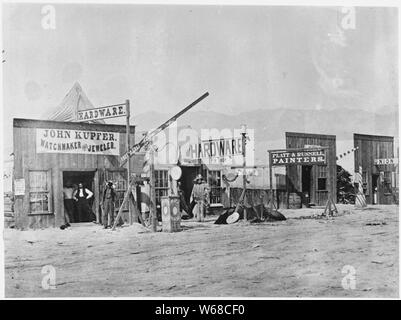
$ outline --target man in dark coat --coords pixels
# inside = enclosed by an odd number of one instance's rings
[[[102,222],[105,229],[109,228],[107,227],[112,227],[114,223],[114,212],[116,196],[116,193],[113,186],[113,182],[109,181],[106,185],[106,187],[103,193],[102,206]],[[110,220],[110,224],[108,224],[109,219]]]
[[[77,209],[79,222],[86,221],[90,218],[92,213],[89,204],[88,200],[93,196],[93,193],[88,189],[84,187],[83,183],[79,183],[78,185],[78,189],[74,191],[74,193],[73,198],[76,200],[77,204]]]

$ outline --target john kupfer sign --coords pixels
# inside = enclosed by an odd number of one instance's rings
[[[326,165],[326,149],[322,148],[318,149],[312,149],[286,150],[270,151],[270,162],[272,166],[295,165],[308,165],[317,164]]]
[[[81,130],[59,129],[38,129],[36,131],[36,147],[37,153],[59,153],[84,154],[119,155],[119,134],[114,132],[89,131]]]
[[[120,105],[115,105],[98,108],[94,109],[82,110],[77,112],[77,117],[76,121],[79,122],[83,122],[97,120],[117,117],[126,116],[127,114],[127,105],[125,104],[118,104]]]

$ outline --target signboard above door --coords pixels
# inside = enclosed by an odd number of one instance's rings
[[[210,139],[203,139],[196,143],[188,144],[184,144],[180,146],[180,161],[183,163],[194,163],[192,162],[214,165],[242,165],[243,161],[242,138],[239,134],[232,135],[234,136]],[[253,134],[249,134],[246,146],[246,161],[249,165],[254,163],[254,139]]]
[[[385,165],[398,164],[398,158],[384,158],[382,159],[374,159],[374,164],[377,165]]]
[[[120,149],[119,134],[114,132],[89,131],[87,130],[59,129],[50,129],[36,128],[36,153],[58,153],[81,154],[120,155]]]
[[[316,149],[308,148],[305,149],[295,149],[279,150],[275,150],[269,151],[270,155],[270,164],[273,166],[301,165],[311,165],[315,164],[326,165],[326,148],[314,148]]]
[[[115,105],[107,106],[104,107],[92,109],[84,110],[77,111],[77,117],[76,121],[79,122],[84,122],[97,120],[111,118],[126,116],[127,114],[127,105],[125,104],[119,104]]]

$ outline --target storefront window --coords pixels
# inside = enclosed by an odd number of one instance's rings
[[[327,180],[326,178],[318,178],[318,191],[323,191],[327,190],[326,186]]]
[[[155,185],[156,201],[156,205],[159,206],[161,202],[161,197],[163,196],[167,196],[169,187],[168,182],[168,170],[155,170]]]
[[[212,170],[208,172],[208,179],[210,186],[211,190],[210,191],[210,204],[221,204],[221,171],[219,170]]]
[[[29,210],[31,214],[36,214],[51,213],[51,207],[50,203],[51,197],[51,178],[50,171],[29,171]]]
[[[326,191],[327,189],[327,166],[317,166],[317,187],[318,191]]]
[[[392,192],[392,172],[386,171],[385,173],[384,171],[383,181],[384,193],[387,194],[391,194]]]

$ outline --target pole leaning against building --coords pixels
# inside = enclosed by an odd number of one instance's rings
[[[130,148],[130,101],[126,99],[126,147],[127,153]],[[130,162],[128,159],[127,164],[127,186],[130,186],[131,176],[131,171]],[[128,202],[129,224],[132,225],[132,219],[131,204],[132,203]]]
[[[243,186],[244,198],[243,209],[244,221],[247,221],[247,212],[245,207],[246,189],[247,180],[246,169],[246,139],[247,141],[246,132],[246,125],[242,125],[241,127],[242,143],[243,166],[243,173],[242,171],[243,177]]]
[[[154,145],[151,145],[149,152],[150,162],[150,182],[149,180],[150,188],[150,202],[151,224],[151,228],[152,232],[157,232],[157,228],[158,222],[157,215],[156,194],[155,181],[154,158],[154,152],[156,151]]]
[[[160,132],[164,130],[186,112],[188,111],[205,98],[210,94],[207,92],[193,102],[157,128],[147,133],[142,139],[142,140],[135,144],[131,147],[129,147],[129,139],[126,140],[127,144],[127,149],[125,153],[120,157],[120,167],[124,166],[127,161],[128,163],[127,167],[128,175],[128,186],[127,191],[124,197],[123,203],[120,208],[120,209],[126,201],[128,201],[131,186],[129,160],[131,156],[138,153],[143,149],[148,149],[151,157],[150,162],[151,166],[149,184],[150,182],[151,202],[151,207],[153,207],[152,224],[152,230],[156,231],[157,227],[156,200],[155,184],[154,173],[154,154],[155,150],[152,144],[152,139]],[[127,133],[129,129],[129,116],[127,116]],[[130,225],[132,222],[131,211],[129,214],[130,218]],[[121,214],[122,210],[119,210],[118,219]],[[129,102],[127,99],[126,103],[129,108]],[[113,227],[113,231],[116,226],[116,222]]]
[[[273,172],[271,156],[271,152],[269,150],[269,179],[270,197],[270,214],[274,213],[273,212]]]
[[[358,188],[355,200],[355,208],[362,209],[366,207],[367,207],[366,199],[363,190],[363,185],[362,172],[362,168],[360,165],[359,168],[358,172],[355,172],[355,183],[359,184],[358,185]]]

